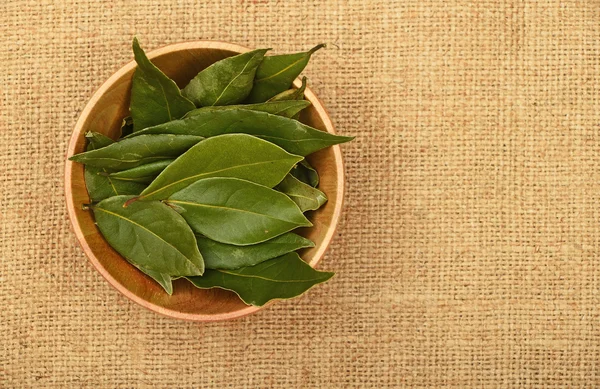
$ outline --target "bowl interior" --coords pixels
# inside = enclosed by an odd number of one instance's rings
[[[136,302],[159,313],[182,319],[203,321],[222,320],[241,316],[254,312],[260,308],[246,306],[234,293],[218,289],[206,290],[197,289],[185,280],[174,281],[174,293],[169,297],[159,285],[132,266],[113,249],[107,243],[95,225],[92,213],[82,209],[82,205],[90,202],[84,180],[84,170],[82,165],[68,161],[66,165],[65,180],[68,211],[76,234],[87,256],[100,273],[118,290]],[[122,68],[104,83],[87,105],[77,123],[68,148],[68,156],[85,151],[86,144],[84,134],[88,131],[97,131],[114,139],[118,137],[122,118],[128,115],[131,80],[136,64],[132,62]],[[299,255],[314,267],[323,255],[332,237],[340,215],[343,190],[343,169],[340,150],[337,145],[317,152],[307,158],[320,174],[321,182],[319,187],[328,197],[328,202],[320,209],[307,215],[315,227],[302,229],[298,232],[316,243],[314,248],[302,250]],[[201,41],[172,45],[153,51],[148,55],[158,67],[182,87],[201,70],[216,61],[249,49],[224,42]],[[324,131],[334,132],[333,127],[321,103],[308,87],[304,96],[313,104],[302,113],[301,121]],[[299,79],[294,84],[299,87]]]

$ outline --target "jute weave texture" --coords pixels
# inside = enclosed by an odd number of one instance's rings
[[[600,4],[596,1],[425,0],[415,1],[172,1],[6,0],[0,4],[0,388],[439,388],[537,388],[600,387],[600,337]],[[148,50],[171,43],[201,39],[224,40],[252,47],[273,47],[277,53],[304,50],[324,41],[330,46],[316,54],[304,74],[329,111],[340,134],[357,136],[355,141],[342,146],[348,180],[344,216],[333,243],[319,267],[337,272],[336,278],[299,299],[278,303],[260,313],[230,322],[203,324],[174,321],[143,309],[114,291],[88,263],[69,226],[63,189],[63,171],[66,146],[77,117],[93,93],[110,75],[131,59],[130,42],[135,34]]]

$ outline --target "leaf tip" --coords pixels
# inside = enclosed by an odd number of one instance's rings
[[[357,137],[355,136],[350,136],[336,135],[337,139],[336,144],[346,143],[351,141],[355,139]]]

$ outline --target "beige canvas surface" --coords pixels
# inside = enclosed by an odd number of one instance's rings
[[[401,388],[555,388],[600,386],[600,219],[600,4],[596,1],[435,1],[167,1],[8,0],[0,3],[0,388]],[[69,227],[63,190],[63,165],[67,142],[78,115],[97,87],[131,58],[130,41],[135,33],[147,49],[185,40],[214,39],[290,53],[326,41],[330,48],[318,53],[304,74],[331,114],[339,133],[357,138],[343,147],[348,181],[345,212],[336,237],[320,267],[338,272],[334,279],[297,300],[282,302],[252,316],[229,322],[202,324],[170,320],[137,306],[112,289],[89,264]]]

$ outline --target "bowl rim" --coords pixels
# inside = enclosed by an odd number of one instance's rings
[[[75,162],[69,161],[68,157],[74,154],[78,139],[89,114],[102,96],[122,77],[137,66],[133,59],[120,68],[105,81],[95,92],[82,110],[74,127],[65,155],[65,192],[67,211],[72,229],[85,255],[99,273],[107,280],[109,284],[127,298],[149,310],[171,318],[189,321],[204,322],[221,321],[239,318],[262,310],[278,300],[273,301],[261,307],[249,306],[233,312],[216,314],[196,314],[186,313],[165,308],[145,300],[129,290],[115,279],[102,264],[88,244],[76,215],[74,200],[71,194],[72,180],[72,172]],[[332,148],[334,155],[335,163],[338,167],[337,171],[338,187],[338,200],[335,205],[330,226],[326,231],[323,242],[309,263],[310,267],[314,267],[319,263],[329,246],[337,229],[343,206],[345,187],[344,175],[345,171],[340,146],[335,144]],[[150,59],[174,52],[192,49],[215,49],[231,51],[237,53],[242,53],[252,50],[247,47],[227,42],[211,40],[197,40],[166,45],[148,52],[146,56]],[[305,91],[305,98],[310,101],[321,119],[327,132],[335,134],[334,126],[322,102],[308,86]],[[301,81],[299,77],[293,82],[296,87],[301,86]]]

